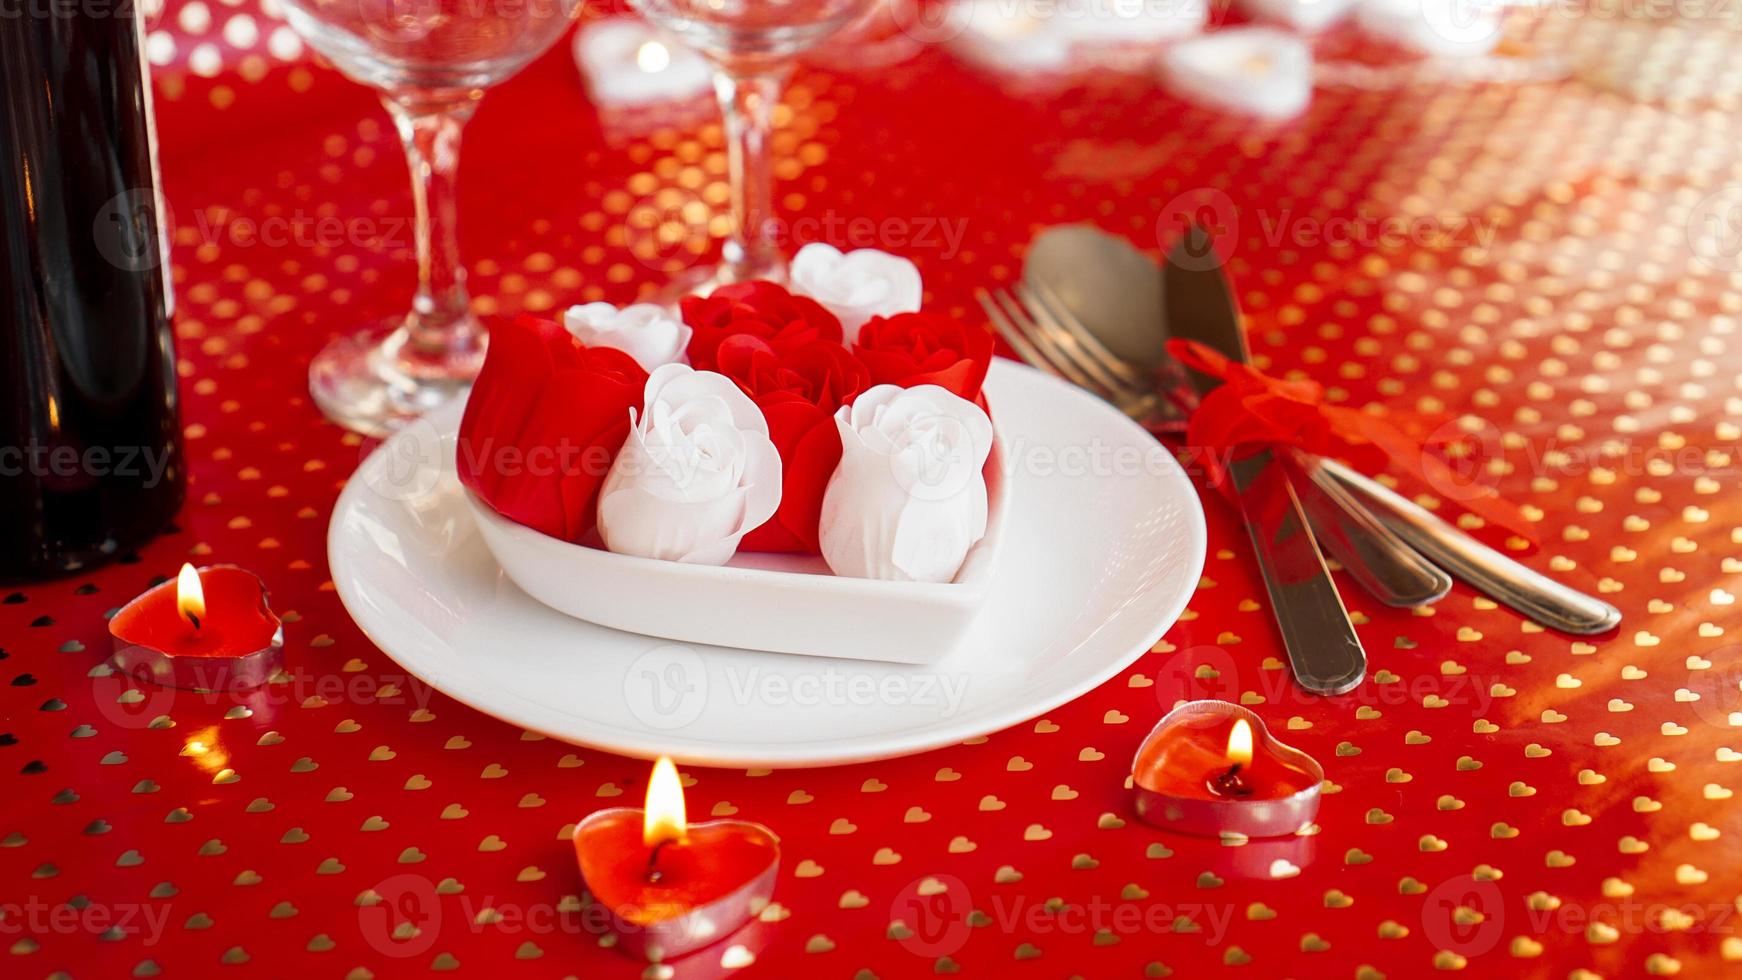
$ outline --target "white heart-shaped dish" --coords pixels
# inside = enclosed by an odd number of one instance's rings
[[[935,662],[952,651],[978,611],[989,589],[1009,501],[1001,439],[996,437],[985,471],[988,494],[987,534],[970,549],[955,579],[947,583],[899,582],[834,576],[820,557],[741,552],[723,566],[678,563],[620,554],[555,538],[502,517],[469,491],[465,497],[486,545],[508,578],[534,599],[569,616],[611,628],[682,642],[793,654],[915,664]]]

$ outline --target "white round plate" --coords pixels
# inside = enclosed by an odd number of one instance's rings
[[[345,606],[368,637],[412,674],[455,699],[507,722],[571,742],[647,759],[665,753],[687,764],[738,767],[801,767],[865,761],[938,748],[1025,721],[1083,694],[1134,662],[1176,621],[1200,579],[1207,539],[1196,492],[1168,450],[1115,409],[1062,381],[1000,358],[987,377],[986,393],[1006,437],[1012,505],[986,603],[958,649],[929,666],[853,661],[674,643],[584,623],[537,603],[505,578],[487,551],[466,505],[452,463],[461,406],[451,406],[399,432],[362,463],[336,504],[327,541],[332,577]],[[684,616],[683,596],[673,594],[670,615]]]

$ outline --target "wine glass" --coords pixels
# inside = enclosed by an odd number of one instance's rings
[[[347,76],[377,89],[403,142],[412,176],[418,282],[410,312],[333,342],[317,354],[310,366],[310,391],[325,415],[339,424],[370,435],[385,435],[403,422],[463,396],[481,367],[488,336],[471,310],[456,236],[456,181],[461,133],[487,87],[511,77],[559,38],[581,0],[283,0],[291,27]]]
[[[822,42],[867,14],[876,0],[630,0],[650,21],[682,38],[709,59],[715,69],[715,89],[722,115],[728,150],[731,220],[720,266],[693,271],[668,292],[705,294],[720,285],[754,279],[786,280],[786,262],[769,234],[774,212],[770,134],[774,110],[796,55]]]

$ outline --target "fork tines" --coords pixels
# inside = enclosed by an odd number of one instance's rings
[[[1155,413],[1158,402],[1151,381],[1096,340],[1051,288],[1039,283],[1020,283],[1011,291],[1003,289],[980,290],[975,294],[996,329],[1026,363],[1059,376],[1112,403],[1135,418]]]

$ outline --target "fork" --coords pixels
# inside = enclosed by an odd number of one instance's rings
[[[1156,435],[1184,434],[1187,416],[1195,401],[1185,384],[1183,368],[1171,361],[1158,377],[1146,377],[1142,371],[1108,351],[1047,286],[1020,282],[1014,292],[982,289],[975,295],[1000,333],[1025,362],[1062,378],[1102,398]],[[1313,534],[1337,562],[1371,594],[1388,605],[1406,607],[1424,605],[1446,595],[1451,579],[1430,563],[1333,482],[1307,479],[1295,482]],[[1312,462],[1287,453],[1295,467],[1312,476]]]

